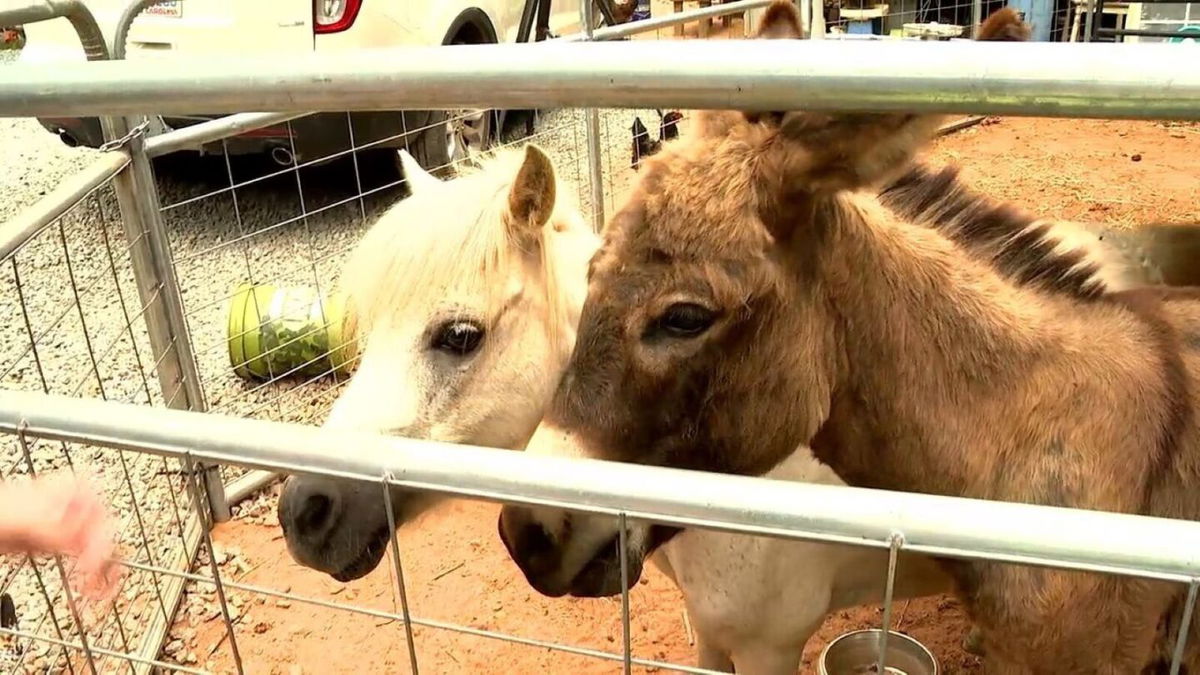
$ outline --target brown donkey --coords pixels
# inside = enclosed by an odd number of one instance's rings
[[[940,120],[905,114],[704,114],[695,134],[648,161],[636,192],[613,218],[590,271],[589,291],[569,369],[528,450],[739,474],[762,474],[804,442],[852,485],[1193,519],[1200,517],[1195,379],[1200,370],[1200,296],[1183,289],[1112,290],[1084,251],[1060,247],[1043,226],[1010,210],[1004,218],[985,217],[987,208],[966,209],[950,228],[931,227],[921,219],[950,207],[951,190],[911,190],[908,204],[885,206],[875,187],[903,170]],[[1166,583],[980,562],[945,561],[982,633],[988,673],[1136,673],[1155,666],[1179,617],[1181,588]],[[504,508],[500,535],[533,586],[545,594],[607,595],[621,592],[613,520],[546,509]],[[637,579],[644,557],[672,531],[633,523],[628,531],[630,583]],[[787,37],[799,25],[789,2],[778,2],[764,18],[764,34]],[[985,36],[1014,30],[1015,14],[1002,10],[984,25]]]

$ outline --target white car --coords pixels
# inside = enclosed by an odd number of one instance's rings
[[[126,43],[126,59],[152,58],[168,51],[196,55],[322,53],[363,48],[516,42],[526,4],[536,9],[536,0],[165,0],[147,8],[132,24]],[[503,112],[475,110],[450,113],[441,111],[357,112],[350,114],[356,147],[386,138],[379,148],[406,147],[426,168],[437,168],[490,144],[503,122]],[[258,130],[228,141],[231,152],[269,152],[280,165],[315,159],[350,147],[345,113],[322,113],[293,121],[294,156],[286,125]],[[27,42],[20,59],[29,63],[85,59],[77,37],[65,18],[26,25]],[[44,118],[41,123],[68,143],[98,147],[103,141],[96,118]],[[543,0],[550,8],[546,23],[552,34],[565,34],[579,30],[580,0]],[[132,0],[92,0],[88,4],[110,43],[119,17]],[[216,116],[200,114],[185,118],[169,116],[152,120],[151,134],[192,124]]]

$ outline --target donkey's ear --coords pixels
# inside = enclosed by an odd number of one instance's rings
[[[755,39],[800,39],[804,37],[803,20],[799,10],[794,3],[789,0],[776,0],[767,9],[755,33]],[[754,124],[765,118],[776,119],[784,113],[780,112],[765,113],[760,112],[744,112],[744,119]]]
[[[788,0],[777,0],[767,8],[755,34],[755,39],[798,39],[803,37],[803,21],[799,10],[794,3]]]
[[[747,118],[743,113],[729,110],[699,110],[693,112],[688,135],[692,137],[707,138],[718,138],[727,136],[731,130],[746,123]]]
[[[907,166],[921,147],[936,134],[943,118],[939,116],[904,114],[845,114],[787,113],[778,125],[779,140],[763,156],[762,166],[770,169],[771,179],[782,181],[792,190],[818,194],[876,186]]]
[[[784,140],[768,163],[773,172],[781,172],[780,178],[789,181],[792,188],[814,193],[853,189],[876,185],[903,169],[921,148],[933,138],[944,118],[940,115],[788,112],[767,114],[746,113],[747,120],[778,127],[778,131]],[[1029,39],[1030,30],[1015,10],[1005,8],[993,13],[981,27],[978,40],[1020,41]],[[770,7],[783,14],[788,3],[777,3]]]
[[[441,182],[435,177],[424,169],[406,150],[400,149],[398,153],[405,180],[408,184],[410,192],[415,194]]]
[[[1023,21],[1019,13],[1010,7],[1004,7],[988,17],[980,27],[977,41],[1003,41],[1024,42],[1030,40],[1032,31],[1030,26]]]
[[[549,221],[554,209],[556,197],[556,180],[552,161],[541,149],[531,144],[526,146],[525,156],[509,194],[508,205],[510,224],[518,238],[532,236]]]

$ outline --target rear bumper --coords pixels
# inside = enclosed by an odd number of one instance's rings
[[[104,141],[99,119],[93,118],[38,118],[39,123],[50,132],[60,137],[63,142],[69,146],[99,147]]]
[[[289,123],[251,131],[226,141],[210,143],[198,149],[203,154],[220,154],[226,146],[231,154],[251,154],[267,152],[278,147],[292,149],[298,163],[314,160],[349,151],[351,147],[360,148],[394,149],[404,147],[428,128],[434,116],[428,111],[320,113],[294,120]],[[42,118],[38,121],[49,131],[58,135],[69,145],[79,145],[96,148],[104,142],[98,117],[84,118]],[[167,129],[183,128],[205,120],[166,117],[161,119]]]

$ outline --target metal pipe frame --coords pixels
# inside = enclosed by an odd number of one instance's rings
[[[303,111],[302,113],[242,113],[230,115],[160,134],[146,140],[146,151],[150,157],[156,157],[182,150],[196,150],[208,143],[237,136],[243,133],[286,122],[311,114]]]
[[[180,289],[176,279],[169,242],[159,203],[157,185],[143,134],[136,131],[138,122],[135,118],[110,117],[100,119],[108,143],[123,143],[130,158],[129,170],[118,175],[114,185],[122,211],[122,222],[130,242],[137,241],[134,237],[139,226],[145,234],[146,248],[136,254],[131,248],[131,257],[140,285],[154,286],[159,306],[148,308],[144,316],[149,334],[159,333],[159,340],[151,344],[160,363],[159,378],[166,405],[199,411],[207,408],[197,362],[194,356]],[[120,18],[111,51],[103,55],[88,48],[93,39],[75,24],[91,62],[124,58],[127,33],[137,15],[151,4],[153,0],[136,0],[126,8]],[[232,516],[218,467],[206,467],[202,478],[213,519],[218,522],[228,521]],[[173,381],[169,385],[162,369],[165,365]],[[175,397],[168,392],[181,389],[185,396]],[[49,0],[69,4],[77,0]],[[144,305],[153,301],[143,297]],[[96,30],[103,44],[103,34]]]
[[[186,321],[182,298],[176,277],[165,224],[163,220],[151,161],[145,150],[145,138],[136,133],[129,136],[124,149],[131,164],[113,178],[113,186],[122,215],[121,222],[129,249],[130,259],[155,362],[155,373],[166,405],[183,409],[202,411],[207,407]],[[217,467],[206,467],[204,479],[215,521],[222,522],[232,517]],[[102,118],[106,136],[110,138],[129,133],[130,126],[126,118]]]
[[[312,113],[238,113],[181,129],[174,130],[149,138],[146,142],[146,150],[150,157],[157,157],[181,150],[194,150],[205,144],[301,117]],[[594,40],[616,40],[633,34],[648,32],[694,20],[739,13],[754,8],[768,6],[772,0],[739,0],[735,2],[672,15],[652,20],[594,30],[591,34]],[[596,229],[602,226],[604,218],[603,187],[601,180],[598,114],[588,114],[588,129],[589,172],[593,188],[592,200],[598,206],[594,214]],[[265,471],[254,471],[228,484],[225,489],[225,501],[231,506],[241,502],[277,479],[277,474]],[[119,24],[118,39],[114,43],[114,53],[120,59],[123,54],[123,37],[135,16],[149,0],[137,0],[125,12]],[[582,41],[588,38],[585,32],[551,41]],[[585,17],[591,14],[581,6],[581,15]]]
[[[110,180],[129,164],[129,157],[119,152],[108,152],[102,154],[93,162],[81,170],[67,177],[52,190],[29,207],[21,211],[0,226],[0,260],[5,260],[46,227],[62,216],[88,194]]]
[[[193,354],[179,287],[175,279],[168,238],[158,202],[157,187],[142,133],[135,120],[117,115],[100,117],[107,149],[122,149],[128,154],[129,166],[115,174],[111,182],[118,200],[136,282],[157,367],[156,372],[164,398],[170,405],[201,411],[206,408],[198,368]],[[28,4],[0,11],[0,23],[23,24],[63,17],[70,21],[80,40],[89,64],[112,63],[103,34],[87,6],[80,0],[37,0]],[[230,512],[217,467],[209,467],[204,479],[215,520],[229,520]],[[129,24],[136,15],[133,9],[144,5],[139,0],[121,20]],[[185,396],[172,396],[177,389]]]
[[[149,138],[146,143],[146,150],[152,158],[183,150],[195,150],[208,143],[313,114],[307,113],[238,113],[181,129],[177,129]],[[571,42],[617,40],[636,34],[645,33],[700,19],[730,15],[769,5],[773,0],[739,0],[734,2],[680,13],[654,19],[607,27],[554,39],[548,42]],[[136,0],[123,13],[111,48],[115,59],[124,58],[124,41],[132,22],[141,11],[156,0]],[[230,497],[231,504],[239,501]]]
[[[1200,578],[1200,522],[847,487],[818,485],[572,458],[532,456],[522,453],[206,414],[24,392],[0,391],[0,431],[38,437],[274,471],[332,476],[378,483],[382,476],[394,476],[394,485],[487,500],[559,507],[684,526],[887,548],[899,532],[907,552],[1111,573],[1188,583]],[[355,453],[337,452],[337,448],[356,447]]]
[[[65,18],[70,21],[79,37],[88,60],[107,60],[110,55],[102,32],[89,9],[82,0],[33,0],[25,4],[0,9],[0,25],[20,25],[59,18]]]
[[[185,407],[197,408],[198,372],[193,359],[190,371],[179,356],[182,351],[190,352],[186,332],[181,335],[173,329],[169,304],[172,295],[178,296],[178,287],[168,287],[157,273],[155,255],[159,247],[152,239],[166,237],[158,212],[145,209],[146,200],[157,201],[157,190],[147,156],[138,152],[142,147],[142,140],[130,120],[114,116],[101,118],[101,125],[107,142],[126,150],[129,169],[114,173],[113,185],[120,207],[127,240],[131,243],[130,254],[142,303],[146,307],[145,318],[158,366],[157,371],[164,398],[169,399],[171,389],[183,385],[186,396],[180,400]],[[80,40],[89,63],[108,62],[111,56],[102,32],[90,11],[80,0],[39,0],[25,7],[0,13],[0,19],[20,24],[65,17],[71,22]],[[174,348],[175,358],[164,358]],[[151,307],[160,298],[167,301]],[[203,408],[202,393],[198,405]],[[151,241],[142,238],[145,233]]]
[[[239,503],[255,494],[278,479],[279,475],[273,472],[256,470],[251,471],[229,483],[225,488],[226,498],[231,506]]]
[[[602,153],[600,145],[600,132],[599,109],[589,108],[584,111],[585,121],[585,132],[591,192],[591,214],[593,231],[600,232],[606,219],[605,213],[602,162]],[[581,23],[584,27],[584,40],[591,40],[595,36],[592,24],[593,8],[593,0],[582,0],[580,4]]]
[[[17,64],[7,67],[0,95],[1,116],[222,113],[239,112],[248,108],[323,111],[386,109],[597,107],[777,110],[781,109],[895,111],[1127,119],[1194,119],[1200,117],[1200,75],[1173,45],[1141,45],[1040,43],[888,41],[668,41],[605,43],[506,45],[412,48],[303,56],[283,62],[263,57],[236,59],[163,59],[150,62],[100,62],[47,65]]]
[[[148,280],[153,280],[159,288],[158,296],[162,303],[161,314],[147,312],[147,320],[163,321],[170,340],[170,345],[164,343],[162,353],[173,351],[174,368],[178,369],[177,380],[169,384],[163,383],[164,399],[176,388],[181,388],[187,397],[175,402],[175,407],[202,412],[207,409],[196,361],[192,349],[182,297],[176,276],[165,223],[163,222],[157,187],[150,158],[145,148],[146,138],[136,134],[129,142],[127,147],[131,160],[130,170],[118,176],[117,187],[119,200],[124,187],[121,179],[127,176],[129,180],[129,198],[133,203],[128,211],[122,206],[123,220],[133,242],[135,236],[145,242],[145,269],[137,270]],[[228,519],[228,506],[215,503],[215,518],[221,521]],[[214,466],[210,471],[220,483]],[[142,231],[136,232],[140,224]]]

